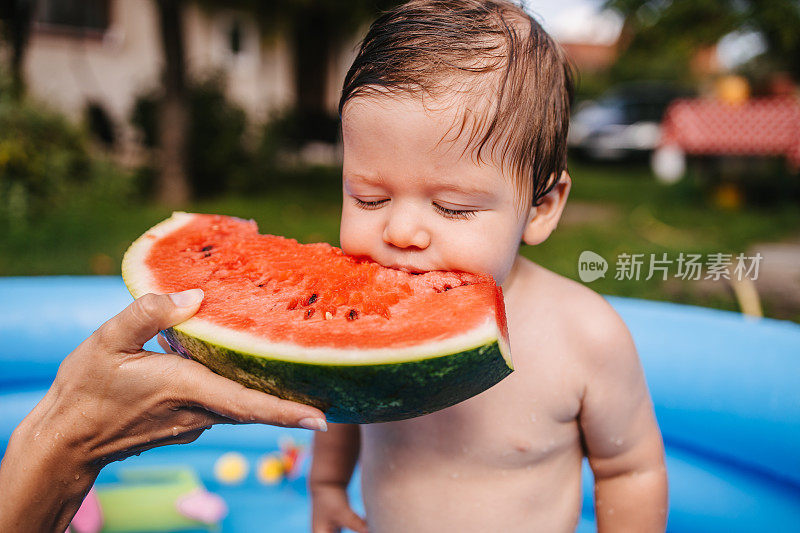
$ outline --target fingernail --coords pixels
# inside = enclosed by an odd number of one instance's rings
[[[325,420],[320,418],[302,418],[298,423],[300,427],[311,430],[326,432],[327,430],[327,424]]]
[[[177,307],[190,307],[202,301],[204,294],[202,290],[198,288],[199,289],[192,289],[180,292],[168,294],[173,302]]]

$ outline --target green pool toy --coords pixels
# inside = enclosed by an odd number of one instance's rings
[[[220,497],[207,491],[193,470],[186,467],[170,467],[127,470],[119,472],[119,482],[96,486],[84,502],[70,527],[70,531],[77,533],[136,533],[198,530],[219,531],[219,523],[227,513],[227,506]]]

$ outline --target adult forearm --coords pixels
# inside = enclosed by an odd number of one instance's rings
[[[595,505],[598,533],[613,532],[633,532],[640,533],[665,531],[668,511],[668,490],[666,468],[655,468],[646,470],[626,473],[611,477],[595,480]]]
[[[68,525],[97,476],[99,468],[88,464],[75,436],[70,433],[68,425],[63,423],[49,398],[45,397],[12,434],[0,467],[0,492],[3,496],[0,500],[0,531],[35,532],[63,532]]]
[[[309,476],[309,485],[312,489],[316,486],[323,485],[347,485],[357,462],[360,448],[360,436],[358,426],[353,424],[330,424],[326,433],[315,433],[312,464]]]

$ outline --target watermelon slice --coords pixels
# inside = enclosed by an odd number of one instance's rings
[[[321,408],[332,422],[369,423],[412,418],[454,405],[491,387],[512,372],[502,292],[490,276],[450,272],[415,274],[384,267],[368,259],[351,257],[326,243],[304,244],[278,236],[258,234],[256,223],[231,217],[177,212],[139,237],[125,253],[122,266],[123,279],[135,299],[149,292],[164,293],[200,287],[206,296],[195,317],[162,333],[178,353],[201,362],[219,374],[265,392]]]

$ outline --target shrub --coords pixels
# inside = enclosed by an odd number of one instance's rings
[[[230,190],[232,183],[246,181],[244,175],[251,171],[251,155],[246,146],[247,121],[245,111],[225,98],[224,85],[219,77],[211,77],[191,84],[188,93],[188,107],[189,119],[187,145],[187,172],[195,194],[201,197],[207,197]],[[137,97],[130,122],[142,132],[145,145],[154,148],[158,143],[157,117],[161,98],[159,93],[152,91]],[[139,169],[143,192],[151,193],[154,183],[155,170],[151,168]]]
[[[90,180],[91,164],[83,132],[59,114],[42,109],[30,102],[16,100],[6,94],[0,96],[0,216],[12,222],[23,222],[31,217],[69,201],[75,190]]]

